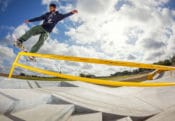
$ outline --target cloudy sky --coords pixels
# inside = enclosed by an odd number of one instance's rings
[[[172,57],[175,53],[175,12],[175,4],[173,0],[99,0],[28,0],[0,0],[0,72],[8,73],[10,67],[16,55],[20,51],[12,46],[12,33],[19,37],[32,27],[42,23],[40,22],[31,23],[27,25],[23,23],[24,20],[30,18],[38,16],[44,13],[48,10],[48,5],[51,1],[58,5],[58,10],[62,13],[66,13],[74,9],[78,9],[79,14],[71,16],[58,24],[49,38],[39,52],[40,53],[46,53],[66,55],[76,56],[97,58],[129,61],[150,63],[167,58]],[[81,73],[94,74],[100,76],[108,75],[127,68],[122,68],[89,64],[68,62],[62,61],[44,60],[38,59],[36,63],[27,63],[34,66],[56,71],[62,70],[65,73],[77,74]],[[38,35],[24,43],[27,49],[30,49],[35,44],[38,39]],[[26,63],[23,58],[20,62]],[[20,68],[15,71],[20,73]]]

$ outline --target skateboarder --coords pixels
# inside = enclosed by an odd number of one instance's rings
[[[50,11],[42,15],[42,16],[27,20],[25,20],[25,23],[33,22],[38,21],[43,21],[43,24],[42,25],[38,25],[32,28],[24,34],[24,35],[17,39],[16,43],[14,44],[19,48],[21,48],[23,43],[24,42],[26,41],[31,37],[35,35],[40,35],[39,39],[36,44],[32,47],[30,51],[31,53],[35,53],[40,49],[44,42],[48,37],[48,36],[52,31],[58,22],[67,17],[76,13],[78,13],[78,11],[76,10],[74,10],[66,14],[62,14],[57,11],[56,6],[57,8],[56,4],[51,4],[50,3],[49,8]]]

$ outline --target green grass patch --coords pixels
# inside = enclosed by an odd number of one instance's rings
[[[40,77],[30,76],[26,76],[14,75],[11,77],[18,79],[30,80],[34,80],[49,81],[67,81],[69,80],[57,77]],[[117,76],[103,77],[95,77],[95,79],[100,79],[107,80],[118,81],[130,78],[135,78],[136,77],[143,76],[146,74],[137,74],[133,75],[129,75]],[[8,74],[0,74],[0,76],[7,77],[8,77]],[[137,79],[136,81],[138,81]]]

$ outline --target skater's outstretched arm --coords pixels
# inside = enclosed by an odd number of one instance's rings
[[[42,15],[38,17],[33,18],[28,20],[25,20],[25,23],[33,22],[38,21],[40,21],[45,19],[46,14]]]
[[[78,13],[78,11],[76,10],[74,10],[66,14],[60,14],[62,15],[62,19],[63,19],[70,16],[71,15]]]

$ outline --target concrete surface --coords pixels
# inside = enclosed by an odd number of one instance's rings
[[[166,110],[158,114],[147,120],[145,121],[175,121],[175,107],[171,107]]]
[[[131,121],[133,120],[129,117],[127,117],[123,118],[116,121]]]
[[[102,121],[102,113],[92,113],[90,114],[76,115],[70,117],[68,121],[79,121],[77,120],[82,121]]]
[[[26,121],[58,121],[56,120],[63,121],[68,120],[74,110],[74,106],[72,105],[54,105],[44,104],[46,105],[41,105],[36,107],[30,108],[32,109],[25,110],[18,112],[12,113],[12,115]]]
[[[12,79],[8,80],[8,79],[0,76],[0,121],[175,121],[175,94],[175,87],[140,88],[132,87],[119,87],[113,88],[95,85],[76,81],[77,82],[58,82],[22,80]],[[159,79],[153,80],[158,82],[165,81],[169,81],[173,82],[175,78],[175,72],[165,72]]]

